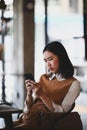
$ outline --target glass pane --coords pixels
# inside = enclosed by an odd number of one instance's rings
[[[41,74],[45,72],[45,67],[44,66],[42,53],[44,45],[45,45],[45,36],[44,27],[45,29],[44,24],[45,17],[44,12],[44,1],[42,0],[35,0],[35,79],[38,80],[38,78],[39,78]]]
[[[71,59],[74,64],[77,64],[77,62],[84,60],[85,56],[85,48],[83,36],[83,1],[81,0],[66,0],[66,2],[65,2],[62,0],[48,0],[48,37],[49,41],[56,40],[58,40],[62,41],[62,42],[67,49],[69,55]],[[78,48],[78,52],[77,53],[76,48]],[[80,53],[81,52],[83,53]]]
[[[79,37],[83,36],[83,11],[82,6],[83,8],[82,2],[84,1],[80,0],[78,1],[76,0],[77,1],[70,0],[66,0],[66,2],[65,2],[62,0],[58,1],[60,0],[48,0],[48,35],[50,39],[63,39],[68,38]],[[73,5],[77,5],[77,7],[81,6],[80,7],[80,9],[78,8],[76,10],[76,6]]]

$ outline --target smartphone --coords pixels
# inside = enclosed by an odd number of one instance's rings
[[[24,74],[25,80],[27,80],[29,79],[35,81],[33,75],[30,73],[26,73]]]

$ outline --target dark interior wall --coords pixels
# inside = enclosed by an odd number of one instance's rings
[[[84,34],[85,46],[85,59],[87,62],[87,0],[84,0],[83,3],[83,11],[84,15],[83,13],[84,17]]]
[[[23,23],[24,27],[24,72],[32,72],[30,73],[34,74],[34,1],[32,0],[23,0],[23,10],[24,24]]]

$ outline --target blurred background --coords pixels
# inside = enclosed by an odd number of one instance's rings
[[[42,53],[44,46],[48,44],[48,42],[55,40],[57,40],[63,43],[74,66],[75,71],[74,76],[80,81],[81,85],[81,93],[76,102],[76,105],[75,110],[77,110],[81,115],[82,120],[84,125],[84,130],[86,130],[87,126],[86,127],[85,119],[87,115],[87,104],[85,100],[86,100],[87,96],[87,0],[0,0],[0,43],[3,47],[3,55],[1,59],[0,60],[0,103],[2,104],[3,102],[16,106],[22,109],[24,105],[24,101],[26,93],[24,81],[24,73],[32,73],[34,76],[36,81],[38,81],[41,74],[46,72],[46,69],[43,61],[43,57]]]

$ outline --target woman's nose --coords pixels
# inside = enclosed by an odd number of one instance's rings
[[[47,62],[47,67],[50,67],[51,63],[50,65],[50,62]]]

